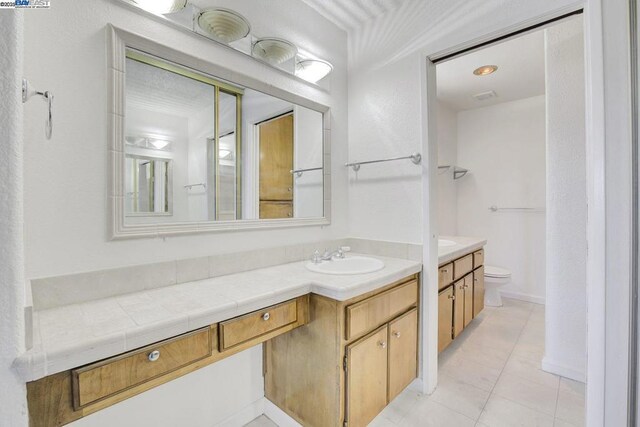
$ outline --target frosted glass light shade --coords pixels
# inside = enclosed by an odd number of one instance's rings
[[[315,83],[322,79],[332,71],[333,67],[331,64],[325,61],[314,59],[306,59],[308,60],[303,60],[297,63],[296,68],[295,74],[299,77],[310,82]]]
[[[247,36],[250,31],[250,24],[244,17],[231,10],[218,8],[216,9],[206,9],[201,12],[197,20],[199,27],[217,41],[226,44],[239,40]]]
[[[133,0],[137,5],[143,9],[153,13],[160,14],[164,14],[176,12],[183,9],[187,5],[187,0]]]
[[[253,44],[252,53],[253,56],[272,64],[281,64],[293,58],[297,54],[298,50],[294,44],[286,40],[275,38],[260,38]]]

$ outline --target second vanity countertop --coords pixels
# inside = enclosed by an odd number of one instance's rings
[[[312,292],[319,295],[342,301],[364,294],[421,271],[421,262],[378,256],[364,255],[382,260],[386,268],[373,273],[354,275],[330,275],[311,272],[304,267],[308,261],[290,263],[150,290],[34,312],[34,347],[16,359],[15,366],[25,381],[31,381],[135,349],[212,324],[238,316]]]
[[[438,266],[447,263],[474,251],[481,249],[487,242],[485,238],[461,236],[440,236],[440,239],[449,240],[455,242],[455,245],[449,246],[438,246]]]

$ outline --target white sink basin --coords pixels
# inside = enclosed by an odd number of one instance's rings
[[[320,273],[336,275],[346,275],[363,274],[378,271],[384,268],[384,262],[380,260],[373,258],[361,256],[353,256],[342,259],[334,259],[330,261],[324,261],[318,264],[312,262],[306,263],[306,268],[311,271]]]
[[[450,240],[444,239],[438,239],[438,246],[441,247],[448,247],[456,245],[456,242]]]

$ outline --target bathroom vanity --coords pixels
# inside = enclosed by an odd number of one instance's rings
[[[103,310],[115,301],[113,297],[40,311],[39,317],[55,324],[41,325],[36,332],[42,341],[17,361],[17,368],[27,379],[30,426],[62,426],[264,342],[265,397],[294,419],[307,426],[365,426],[398,394],[417,377],[420,262],[383,257],[374,257],[385,264],[384,270],[366,274],[342,275],[319,274],[304,268],[305,262],[289,263],[161,288],[155,291],[163,301],[188,298],[209,307],[203,312],[202,307],[186,309],[188,321],[177,329],[169,318],[144,326],[144,332],[124,327],[122,347],[144,344],[126,351],[113,352],[113,332],[97,338],[77,324],[78,340],[54,344],[54,330],[62,329],[78,308],[92,317],[104,316]],[[154,301],[143,302],[146,291],[114,297],[119,307],[129,307],[131,301],[149,311],[154,309]],[[123,320],[115,316],[108,323],[117,324]],[[150,336],[163,338],[150,341]],[[46,360],[42,366],[36,360]]]
[[[438,295],[438,352],[444,350],[484,308],[484,250],[485,240],[460,237],[453,237],[443,241],[453,243],[439,248]]]

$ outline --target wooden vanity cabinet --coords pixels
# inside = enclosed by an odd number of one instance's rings
[[[453,286],[449,286],[439,292],[438,307],[438,352],[440,352],[446,348],[453,340],[453,325],[454,303],[455,298]]]
[[[484,308],[484,250],[480,249],[440,266],[439,270],[438,329],[438,352],[444,350]]]
[[[485,285],[484,284],[484,266],[481,266],[473,272],[473,317],[477,316],[484,308]]]
[[[417,377],[418,309],[419,294],[418,275],[414,275],[348,301],[338,301],[314,294],[310,295],[309,324],[266,342],[264,346],[265,396],[272,402],[305,427],[364,427],[398,394]]]

